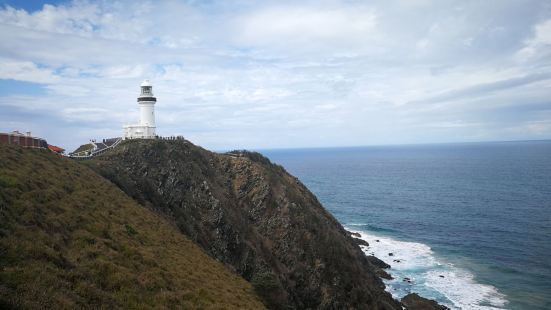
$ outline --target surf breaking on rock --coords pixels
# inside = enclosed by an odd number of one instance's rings
[[[356,237],[369,243],[369,247],[361,246],[365,254],[369,256],[373,255],[381,259],[392,267],[386,271],[393,277],[384,281],[388,290],[394,297],[399,299],[410,293],[414,292],[435,300],[451,309],[470,309],[481,310],[504,309],[507,303],[506,296],[500,292],[493,286],[477,282],[474,275],[469,271],[454,265],[437,256],[428,245],[420,243],[395,240],[389,237],[358,230],[356,226],[364,226],[359,224],[345,225],[347,230],[353,233]]]

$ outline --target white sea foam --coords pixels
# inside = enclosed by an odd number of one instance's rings
[[[422,296],[436,300],[452,309],[477,310],[504,309],[507,303],[506,296],[501,294],[494,286],[478,283],[472,273],[436,257],[430,247],[421,243],[400,241],[387,237],[346,228],[352,232],[359,233],[362,239],[368,242],[371,246],[362,248],[367,255],[374,255],[392,266],[388,271],[394,278],[393,280],[384,280],[388,290],[395,298],[400,298],[411,292],[416,292]]]

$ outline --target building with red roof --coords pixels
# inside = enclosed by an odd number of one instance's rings
[[[61,154],[63,154],[65,150],[64,149],[54,145],[49,144],[47,145],[49,150],[56,153]]]

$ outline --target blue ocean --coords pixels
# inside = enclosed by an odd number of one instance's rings
[[[523,142],[505,142],[307,149],[274,150],[261,151],[274,162],[282,165],[313,191],[322,203],[348,230],[360,233],[371,246],[362,248],[367,255],[374,254],[391,265],[390,273],[394,279],[385,281],[388,291],[398,298],[412,291],[455,309],[551,309],[551,141],[527,141]]]

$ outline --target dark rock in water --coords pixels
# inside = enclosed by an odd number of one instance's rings
[[[439,277],[444,278],[446,278],[442,275],[439,275]]]
[[[349,230],[350,235],[354,237],[361,238],[361,234],[356,232],[350,232]]]
[[[357,244],[361,246],[367,246],[368,248],[369,244],[367,241],[366,241],[362,239],[352,237],[353,241]]]
[[[391,268],[391,266],[378,258],[374,256],[367,256],[368,261],[375,266],[378,267],[382,269],[386,269]]]
[[[403,281],[407,281],[407,282],[411,281],[411,279],[407,277],[403,278]]]
[[[424,298],[415,293],[410,293],[401,299],[401,301],[406,310],[449,310],[449,308],[443,305],[439,305],[436,301]]]
[[[402,261],[398,259],[394,259],[393,262],[401,263],[400,262]]]
[[[378,239],[374,240],[377,242],[380,242],[380,240]]]
[[[376,272],[376,274],[380,277],[384,279],[391,280],[395,279],[388,273],[386,271],[382,269],[378,269]]]
[[[123,142],[116,148],[85,163],[97,171],[143,205],[171,220],[180,230],[203,248],[205,252],[220,261],[250,282],[270,309],[401,309],[401,304],[385,291],[381,276],[382,269],[372,264],[351,236],[331,214],[325,210],[314,195],[296,178],[287,173],[283,167],[273,164],[261,154],[243,151],[219,154],[208,151],[183,140],[131,140]]]
[[[392,253],[388,253],[389,256],[394,256],[394,254]]]

